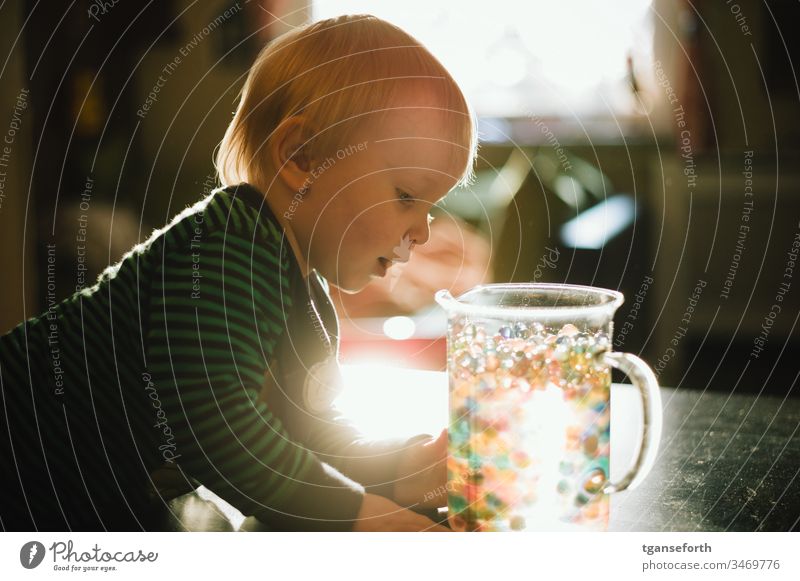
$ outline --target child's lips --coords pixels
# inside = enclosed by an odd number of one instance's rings
[[[393,263],[392,261],[383,257],[379,257],[377,261],[378,264],[377,269],[377,274],[383,278]]]

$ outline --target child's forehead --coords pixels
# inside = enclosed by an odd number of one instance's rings
[[[450,181],[461,176],[465,170],[469,151],[468,144],[462,143],[458,117],[455,113],[445,110],[440,105],[425,104],[401,105],[364,115],[345,142],[358,147],[365,155],[359,159],[370,165],[374,164],[382,169],[390,168],[409,173],[422,178]]]
[[[373,150],[376,167],[379,171],[388,169],[407,180],[406,185],[424,189],[415,190],[416,195],[428,190],[440,197],[452,188],[464,172],[464,150],[442,137],[433,138],[414,136],[378,140],[369,145]]]
[[[372,147],[393,162],[401,161],[426,160],[437,165],[451,164],[454,157],[462,157],[459,152],[465,152],[464,145],[459,143],[457,128],[453,126],[453,121],[448,114],[436,109],[407,108],[392,110],[367,122],[359,133],[366,146]]]
[[[376,140],[398,138],[418,138],[423,139],[430,138],[451,139],[459,130],[458,120],[454,114],[439,106],[398,106],[379,112],[375,115],[370,115],[363,124],[364,133]]]

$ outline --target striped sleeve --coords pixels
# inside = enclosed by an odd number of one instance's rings
[[[383,496],[392,499],[395,483],[404,476],[397,471],[405,451],[411,448],[415,443],[432,438],[431,434],[421,434],[408,438],[399,438],[373,441],[368,439],[345,418],[337,408],[333,407],[324,413],[318,413],[313,420],[312,429],[304,443],[324,462],[328,462],[350,478],[364,486],[366,492]]]
[[[254,244],[233,232],[211,232],[199,242],[191,240],[165,254],[152,287],[147,365],[157,385],[165,414],[163,430],[168,427],[176,443],[174,462],[183,470],[248,515],[253,515],[280,530],[350,530],[360,508],[364,489],[324,463],[290,437],[281,422],[258,397],[272,353],[284,328],[291,303],[286,265],[276,244]]]
[[[304,418],[307,425],[304,442],[323,461],[331,464],[350,478],[362,484],[368,493],[376,494],[393,499],[394,484],[402,476],[397,472],[404,453],[417,442],[431,438],[430,434],[422,434],[409,438],[400,438],[375,441],[367,439],[334,405],[323,411]],[[321,303],[320,308],[325,326],[334,329],[337,352],[339,330],[337,313],[330,295],[330,285],[325,277],[317,277],[323,295],[317,298]]]

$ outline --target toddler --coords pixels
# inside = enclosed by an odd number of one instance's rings
[[[0,466],[5,482],[0,517],[4,530],[156,530],[167,499],[201,484],[274,530],[444,530],[408,507],[426,507],[438,499],[429,493],[445,484],[446,433],[397,442],[367,442],[337,414],[333,401],[339,390],[337,318],[329,299],[329,284],[353,294],[425,243],[429,235],[429,209],[456,185],[470,180],[477,144],[474,116],[449,73],[420,43],[395,26],[369,15],[333,18],[296,29],[267,45],[253,64],[215,160],[222,187],[183,211],[101,274],[94,286],[84,289],[0,337]]]

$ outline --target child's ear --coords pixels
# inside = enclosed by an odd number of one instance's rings
[[[305,118],[301,116],[294,116],[284,120],[275,131],[269,143],[269,153],[278,177],[293,191],[304,191],[307,187],[313,160],[309,154],[310,148],[307,142],[311,134],[310,129]]]

